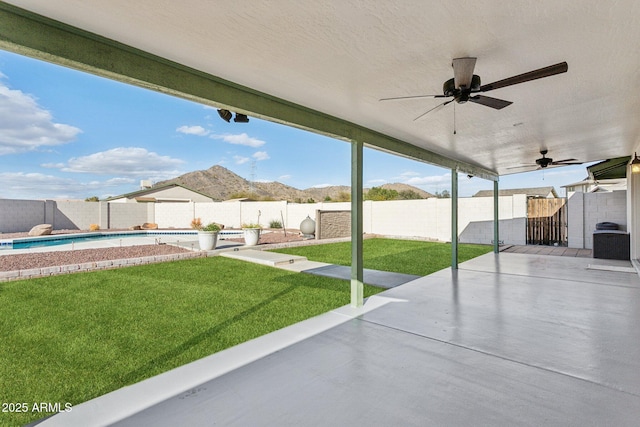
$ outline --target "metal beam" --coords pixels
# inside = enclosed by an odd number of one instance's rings
[[[350,142],[359,141],[371,147],[447,168],[457,168],[463,172],[489,180],[497,180],[497,174],[490,170],[446,157],[395,138],[327,114],[323,113],[185,66],[123,44],[2,2],[0,3],[0,48],[101,76],[205,104],[296,127]]]
[[[499,253],[499,196],[498,181],[494,181],[493,190],[494,188],[494,253]]]
[[[451,173],[452,179],[451,204],[451,255],[452,259],[451,264],[451,269],[458,270],[458,171],[454,168]]]
[[[351,148],[351,305],[354,307],[363,307],[363,144],[359,142],[353,142]]]

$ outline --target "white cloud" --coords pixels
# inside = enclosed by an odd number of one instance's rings
[[[173,177],[181,174],[177,167],[185,162],[184,161],[155,153],[139,147],[120,147],[82,157],[70,158],[66,166],[59,169],[65,172],[86,173],[108,175],[119,175],[127,177],[136,177],[153,178]]]
[[[335,184],[323,183],[321,184],[314,185],[310,188],[324,188],[329,187],[334,185]]]
[[[250,162],[250,158],[236,155],[237,156],[233,156],[235,163],[236,164],[240,165],[248,162],[249,160]]]
[[[198,125],[194,126],[188,126],[184,125],[177,128],[176,131],[184,134],[201,136],[205,136],[209,134],[211,132]]]
[[[256,152],[251,156],[255,159],[259,161],[270,159],[270,158],[266,151],[260,151]]]
[[[5,172],[0,174],[0,180],[4,185],[0,190],[0,197],[6,198],[27,199],[60,199],[64,198],[79,199],[83,199],[104,191],[110,189],[114,189],[119,186],[125,184],[129,185],[136,181],[128,178],[114,178],[104,181],[92,181],[84,183],[74,179],[39,173]]]
[[[421,174],[417,172],[411,171],[406,171],[402,173],[401,172],[400,176],[392,178],[395,180],[402,180],[412,177],[420,176]]]
[[[125,184],[131,184],[139,182],[134,179],[130,178],[115,177],[107,180],[104,183],[109,186],[115,186]]]
[[[451,175],[452,174],[448,173],[443,175],[429,176],[424,177],[416,176],[403,181],[405,184],[414,185],[433,185],[443,183],[451,183]]]
[[[0,82],[0,155],[17,153],[35,150],[44,146],[53,146],[65,144],[74,140],[81,130],[73,126],[54,122],[51,113],[39,106],[34,97],[19,90],[12,90]]]
[[[234,134],[216,135],[212,135],[211,138],[216,139],[221,139],[224,141],[232,144],[248,146],[255,148],[262,147],[266,142],[253,137],[249,137],[245,132],[241,134]]]
[[[65,165],[64,163],[46,163],[39,165],[44,168],[53,168],[60,169],[66,166]]]
[[[288,180],[292,178],[292,175],[286,174],[287,175],[282,175],[278,177],[278,181],[284,181]]]

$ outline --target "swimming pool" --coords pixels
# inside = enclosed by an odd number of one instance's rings
[[[14,239],[0,240],[0,249],[26,249],[84,242],[137,237],[155,237],[160,238],[168,236],[179,237],[183,236],[192,240],[197,239],[197,232],[188,230],[182,231],[163,231],[141,231],[107,232],[100,232],[80,233],[64,235],[53,235],[23,238]],[[222,230],[218,233],[220,238],[229,237],[243,237],[242,230]]]

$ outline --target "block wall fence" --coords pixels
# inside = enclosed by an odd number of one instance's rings
[[[628,231],[627,224],[627,198],[626,191],[622,191],[587,193],[575,193],[567,200],[568,210],[567,220],[568,224],[568,246],[571,248],[578,248],[593,249],[593,232],[596,228],[596,224],[602,222],[613,222],[618,224],[620,230]]]
[[[286,228],[298,229],[301,222],[308,216],[316,220],[316,211],[350,211],[350,203],[330,203],[296,204],[279,201],[275,202],[157,203],[123,203],[68,201],[0,199],[0,233],[25,232],[37,224],[50,223],[56,229],[73,229],[88,230],[91,224],[98,224],[101,229],[126,228],[146,222],[156,223],[162,228],[189,228],[192,218],[200,217],[203,223],[218,222],[230,228],[238,228],[244,223],[259,223],[267,227],[272,220],[284,221]],[[363,207],[363,225],[365,233],[412,238],[423,238],[450,242],[451,218],[451,199],[432,199],[397,201],[365,201]],[[568,200],[568,247],[593,249],[592,236],[597,222],[617,222],[622,230],[627,230],[627,203],[625,191],[595,193],[575,193]],[[493,240],[493,197],[459,198],[459,241],[465,243],[491,244]],[[525,244],[527,201],[525,195],[499,197],[500,240],[506,244]]]
[[[308,216],[315,220],[317,211],[350,211],[350,202],[332,203],[294,204],[281,201],[269,202],[226,202],[132,203],[89,202],[79,201],[45,201],[0,199],[0,233],[23,232],[38,224],[49,223],[56,229],[76,229],[87,230],[90,224],[98,224],[101,229],[116,228],[126,228],[146,222],[157,223],[160,228],[189,228],[192,219],[199,217],[203,223],[218,222],[229,228],[239,228],[244,223],[259,223],[267,228],[272,220],[284,221],[285,228],[299,229],[300,223]],[[451,199],[432,199],[397,201],[365,201],[363,207],[363,224],[365,233],[404,237],[451,241]],[[483,198],[460,198],[458,203],[459,209],[459,240],[464,243],[492,244],[493,238],[493,197]],[[525,244],[526,198],[523,194],[499,198],[500,240],[508,244]]]

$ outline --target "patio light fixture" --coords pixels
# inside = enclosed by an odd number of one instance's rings
[[[634,153],[634,158],[631,162],[631,170],[632,174],[639,174],[640,172],[640,160],[637,155],[638,154]]]
[[[232,115],[230,111],[223,109],[218,109],[217,111],[220,117],[227,122],[230,122]]]
[[[234,120],[234,122],[243,123],[247,123],[249,122],[249,118],[245,115],[244,114],[236,113]]]
[[[224,109],[218,109],[217,111],[220,117],[227,122],[231,122],[230,121],[232,117],[232,113],[228,110]],[[249,122],[249,118],[244,114],[239,113],[235,113],[235,117],[234,122],[241,123],[247,123]]]

